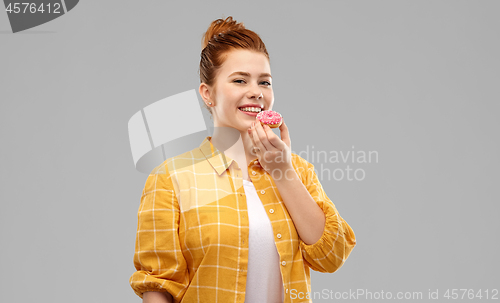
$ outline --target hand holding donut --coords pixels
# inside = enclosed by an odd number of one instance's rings
[[[291,142],[288,129],[280,114],[269,110],[261,112],[256,118],[256,121],[252,123],[252,127],[248,131],[252,140],[255,153],[262,167],[274,177],[273,171],[279,170],[284,174],[289,169],[294,169],[291,160]],[[279,127],[281,139],[271,130],[271,127]]]

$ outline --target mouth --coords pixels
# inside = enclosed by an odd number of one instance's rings
[[[258,113],[260,112],[265,110],[264,109],[260,107],[239,107],[238,109],[241,111],[255,113],[253,112]]]
[[[247,115],[252,116],[257,116],[257,114],[264,110],[258,107],[241,107],[239,108],[238,108],[241,112]]]

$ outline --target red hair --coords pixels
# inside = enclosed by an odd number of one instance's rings
[[[243,23],[238,23],[230,16],[225,19],[218,19],[213,21],[204,35],[202,41],[202,49],[199,69],[200,79],[200,83],[204,83],[214,88],[215,94],[215,80],[217,72],[225,61],[229,52],[233,50],[242,49],[262,53],[270,60],[264,43],[257,33],[245,28]],[[211,113],[211,108],[207,108]]]

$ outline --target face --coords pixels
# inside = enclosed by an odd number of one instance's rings
[[[210,98],[203,98],[216,105],[212,109],[215,127],[231,127],[245,133],[255,119],[256,113],[250,112],[245,112],[239,109],[244,106],[252,106],[261,108],[261,110],[271,110],[274,102],[270,65],[267,57],[263,54],[246,50],[234,50],[228,54],[227,58],[218,72],[215,81],[214,86],[216,90],[215,95],[212,88],[207,88],[203,94],[200,85],[200,94]]]

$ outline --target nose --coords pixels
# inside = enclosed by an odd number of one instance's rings
[[[261,89],[258,85],[251,85],[247,94],[248,98],[252,98],[259,99],[263,98],[263,95]]]

